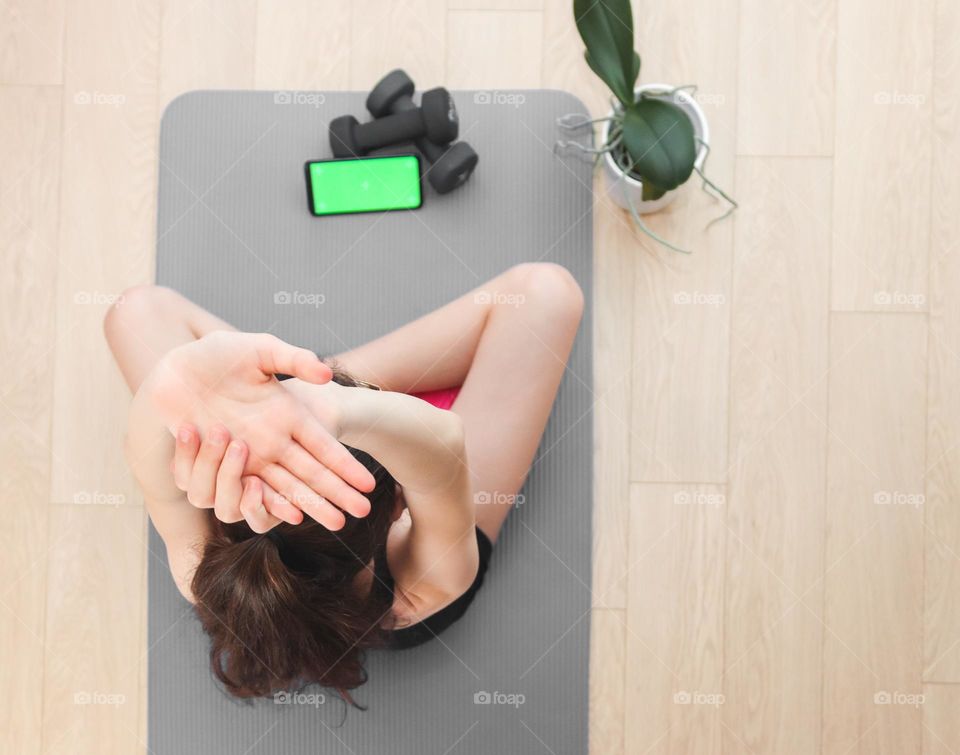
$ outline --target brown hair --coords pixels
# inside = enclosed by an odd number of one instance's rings
[[[364,451],[347,448],[375,476],[376,488],[368,495],[372,511],[365,518],[346,517],[347,524],[334,533],[307,516],[300,525],[280,524],[267,534],[255,534],[244,521],[226,525],[211,515],[213,526],[191,583],[197,613],[211,641],[210,658],[213,673],[232,695],[243,698],[258,697],[316,682],[339,692],[350,704],[355,704],[347,691],[365,683],[364,649],[383,645],[392,622],[390,592],[374,588],[365,596],[354,586],[354,578],[381,551],[394,516],[397,483],[387,470]],[[357,385],[356,381],[334,366],[334,381],[344,385]]]

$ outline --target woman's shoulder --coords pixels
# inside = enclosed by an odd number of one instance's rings
[[[402,628],[420,622],[444,608],[458,598],[468,587],[476,571],[477,551],[476,538],[466,538],[443,554],[413,554],[410,545],[414,524],[408,509],[404,511],[389,530],[384,556],[393,594],[392,611],[396,628]],[[453,557],[463,562],[464,571],[472,577],[464,584],[431,578],[431,569],[442,563],[448,568]],[[412,563],[413,558],[426,559],[430,563]]]
[[[394,574],[400,573],[400,563],[406,557],[412,525],[412,521],[409,510],[404,508],[389,530],[386,544],[381,553],[380,572],[383,581],[389,584],[392,596],[392,616],[395,628],[401,628],[417,622],[419,610],[423,608],[419,601],[412,601],[405,586],[394,578]]]

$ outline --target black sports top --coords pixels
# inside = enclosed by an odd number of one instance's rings
[[[390,634],[389,647],[396,649],[412,648],[425,643],[445,630],[463,616],[483,582],[492,551],[492,545],[489,539],[479,528],[475,528],[479,552],[478,572],[472,584],[463,594],[450,604],[423,620],[410,626],[392,630]],[[374,572],[373,589],[378,590],[388,596],[392,603],[394,596],[395,582],[389,570],[385,544],[374,559]]]

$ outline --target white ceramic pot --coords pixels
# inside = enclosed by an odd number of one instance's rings
[[[667,192],[661,197],[655,200],[642,200],[642,182],[625,174],[616,163],[611,153],[606,152],[603,161],[611,198],[621,207],[629,210],[631,200],[638,213],[645,214],[652,213],[660,210],[672,202],[685,184]],[[698,148],[695,166],[701,169],[706,156],[709,143],[709,126],[705,115],[693,96],[685,90],[676,90],[672,100],[690,116]],[[664,84],[646,84],[635,89],[637,97],[643,92],[670,92],[674,87]],[[607,143],[612,121],[607,121],[603,127],[602,143]],[[611,110],[610,117],[615,114]]]

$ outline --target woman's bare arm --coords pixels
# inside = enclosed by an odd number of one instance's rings
[[[125,443],[125,454],[129,465],[142,491],[150,518],[165,544],[171,574],[182,595],[193,603],[191,581],[205,542],[211,531],[211,508],[221,521],[235,522],[245,519],[254,531],[263,532],[280,522],[260,502],[269,501],[272,510],[287,504],[275,490],[255,477],[242,477],[249,450],[242,440],[232,439],[225,427],[215,425],[203,440],[196,428],[187,424],[180,426],[176,440],[170,433],[150,394],[151,387],[149,376],[132,400]]]
[[[288,380],[285,384],[309,407],[321,414],[332,403],[337,409],[337,438],[344,444],[367,452],[387,468],[402,487],[412,522],[403,537],[394,537],[394,531],[404,532],[395,526],[388,546],[391,569],[399,591],[415,613],[421,609],[431,612],[458,596],[469,586],[476,574],[478,555],[474,529],[475,519],[462,421],[455,413],[438,409],[420,399],[400,393],[341,386],[333,382],[318,386]]]
[[[171,574],[181,594],[193,603],[190,587],[193,573],[199,560],[202,545],[209,533],[209,521],[208,512],[190,505],[184,492],[176,488],[170,469],[170,462],[173,457],[174,440],[144,391],[139,389],[131,404],[125,446],[125,454],[129,465],[142,491],[149,516],[165,544]]]

